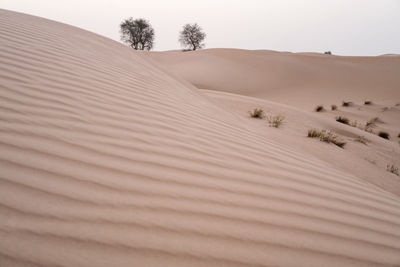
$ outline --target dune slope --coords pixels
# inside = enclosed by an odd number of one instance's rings
[[[186,83],[172,77],[142,54],[109,39],[66,25],[0,9],[0,266],[347,266],[395,266],[400,264],[400,202],[398,197],[303,151],[268,138],[252,122],[235,114]]]
[[[400,103],[400,57],[388,57],[384,56],[372,57],[355,57],[328,55],[313,53],[291,53],[260,50],[256,51],[233,49],[207,49],[202,51],[186,52],[156,52],[148,54],[170,72],[183,78],[200,89],[214,90],[261,98],[274,101],[309,110],[319,104],[341,104],[342,100],[357,102],[369,100],[391,104]]]

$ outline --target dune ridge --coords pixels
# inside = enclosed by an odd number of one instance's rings
[[[304,151],[273,139],[251,121],[238,115],[192,85],[169,74],[146,54],[138,52],[106,38],[63,24],[24,14],[0,10],[0,241],[0,266],[304,266],[397,266],[400,262],[400,206],[399,197]]]

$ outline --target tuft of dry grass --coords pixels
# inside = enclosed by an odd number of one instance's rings
[[[369,120],[372,121],[374,123],[380,122],[380,123],[384,122],[378,117],[375,117]]]
[[[347,107],[351,106],[353,103],[349,101],[348,102],[344,101],[342,101],[342,106]]]
[[[337,106],[333,104],[332,106],[331,104],[331,109],[332,111],[337,110]]]
[[[268,122],[270,127],[272,127],[279,128],[279,127],[283,122],[285,118],[284,116],[280,115],[273,116],[271,115],[272,116],[267,116],[266,118]]]
[[[349,124],[350,126],[355,127],[359,127],[360,124],[355,120],[353,122],[352,120]]]
[[[338,115],[335,119],[336,121],[341,123],[349,125],[349,119],[345,117],[339,116]]]
[[[390,138],[390,134],[387,132],[383,131],[379,131],[378,134],[379,137],[389,140]]]
[[[375,127],[377,122],[381,122],[380,121],[379,117],[374,117],[367,121],[365,127],[369,128],[374,127]]]
[[[365,126],[364,128],[364,132],[365,131],[369,133],[375,134],[372,128],[370,127]]]
[[[249,112],[251,118],[254,118],[261,119],[265,118],[265,114],[263,109],[261,108],[255,108],[254,110],[250,111]]]
[[[393,164],[391,165],[387,165],[387,171],[392,173],[398,176],[400,175],[399,173],[399,169],[395,166]]]
[[[367,121],[364,127],[364,130],[368,132],[373,133],[373,128],[376,127],[376,122],[380,121],[379,117],[374,117],[376,118],[371,118],[371,119]]]
[[[357,136],[354,140],[354,141],[359,142],[363,144],[366,144],[371,141],[369,140],[363,136]]]
[[[332,143],[342,148],[343,148],[346,143],[346,142],[343,141],[338,139],[338,136],[331,132],[324,130],[318,131],[320,130],[313,129],[309,129],[307,135],[307,137],[314,138],[319,138],[319,140],[323,142]]]
[[[314,111],[319,112],[323,111],[324,109],[323,105],[319,105],[315,107]]]
[[[309,129],[308,132],[307,137],[313,138],[320,137],[321,135],[321,131],[319,131],[315,129]]]

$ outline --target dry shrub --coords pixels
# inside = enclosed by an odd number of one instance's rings
[[[388,171],[398,176],[400,175],[399,173],[399,169],[395,166],[393,164],[391,165],[387,165],[387,171]]]
[[[308,132],[307,137],[314,138],[319,137],[321,136],[321,132],[315,129],[309,129]]]
[[[349,125],[353,127],[359,127],[360,125],[356,120],[355,121],[351,121]]]
[[[353,103],[349,101],[348,102],[344,101],[342,101],[342,106],[347,107],[351,106]]]
[[[338,139],[338,136],[333,133],[329,131],[323,130],[320,131],[315,129],[309,129],[308,132],[307,136],[311,138],[318,138],[323,142],[332,143],[342,148],[343,148],[346,143],[346,142],[343,141]]]
[[[349,119],[345,117],[339,116],[338,115],[335,119],[336,121],[341,123],[349,125]]]
[[[353,140],[359,142],[363,144],[366,144],[371,141],[369,140],[363,136],[358,136]]]
[[[374,117],[367,121],[365,126],[366,128],[370,128],[375,127],[377,122],[381,122],[379,118],[380,117]]]
[[[252,111],[249,111],[250,117],[254,118],[261,119],[265,118],[265,114],[263,109],[261,108],[256,108]]]
[[[316,106],[314,110],[317,112],[320,112],[324,110],[324,109],[323,105],[320,105]]]
[[[273,127],[278,128],[283,122],[285,118],[285,117],[281,115],[277,115],[275,116],[267,116],[266,118],[268,122],[270,127]]]

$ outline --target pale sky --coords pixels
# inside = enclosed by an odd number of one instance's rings
[[[179,32],[184,24],[197,22],[206,32],[206,48],[227,48],[260,49],[297,52],[323,52],[329,50],[338,55],[377,55],[393,53],[400,54],[400,0],[194,0],[111,0],[0,0],[0,8],[31,14],[73,25],[100,34],[120,42],[119,25],[122,20],[129,17],[149,19],[155,31],[155,51],[181,49],[178,39]]]

